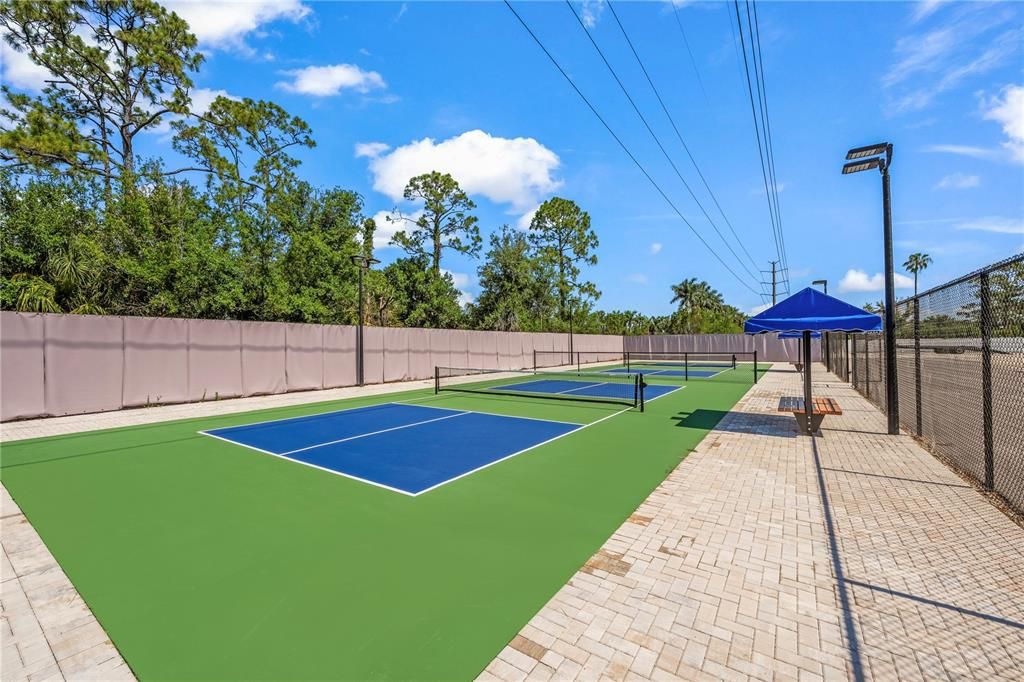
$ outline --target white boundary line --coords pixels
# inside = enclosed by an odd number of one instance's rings
[[[592,388],[603,385],[609,384],[611,382],[594,382],[577,387],[556,392],[558,394],[565,394]]]
[[[284,456],[341,443],[394,431],[418,426],[430,423],[472,414],[470,411],[463,411],[456,414],[439,417],[420,421],[356,435],[301,448],[281,453]]]
[[[282,455],[231,440],[212,434],[201,431],[199,433],[231,444],[237,446],[263,453],[288,462],[305,466],[353,480],[357,481],[412,497],[416,495],[407,491],[370,480],[361,478],[353,475]]]
[[[628,407],[585,424],[556,421],[470,411],[464,411],[457,414],[367,434],[279,454],[253,446],[235,441],[204,431],[198,433],[218,440],[322,471],[340,476],[412,497],[417,497],[459,479],[559,439],[627,412],[635,408]],[[289,454],[326,445],[412,426],[417,426],[431,422],[471,414],[481,414],[516,419],[551,422],[576,427],[564,433],[487,463],[446,480],[437,483],[421,491],[414,493],[374,481],[293,458],[288,456]],[[438,408],[431,406],[420,406],[430,409],[444,410],[448,408]],[[385,405],[393,403],[381,403]]]
[[[575,429],[571,430],[542,442],[535,444],[523,449],[487,463],[476,468],[462,473],[456,476],[436,484],[417,493],[411,494],[412,497],[417,497],[459,479],[467,476],[504,461],[569,435],[575,433],[633,409],[632,407],[628,407],[601,418],[592,422],[579,426]]]
[[[312,414],[293,417],[287,417],[250,422],[233,426],[219,427],[213,430],[245,428],[243,427],[262,425],[280,422],[281,423],[306,419],[361,410],[367,410],[382,407],[400,402],[401,401],[390,401],[387,402],[371,404],[313,413]],[[200,418],[204,419],[214,418],[222,416],[236,416],[245,414],[247,413],[239,413],[236,415],[221,415],[202,417]],[[294,407],[302,407],[305,405],[299,404]],[[269,409],[282,409],[278,407],[268,408]],[[450,410],[453,412],[460,412],[457,410]],[[199,431],[199,433],[207,433],[204,431]]]
[[[672,390],[666,392],[654,397],[650,399],[646,399],[644,402],[645,405],[658,399],[684,389],[689,386],[684,385],[682,386],[673,387]],[[659,383],[657,386],[661,386]]]
[[[586,424],[556,420],[532,417],[527,417],[475,410],[468,411],[478,414],[501,417],[507,417],[524,420],[536,421],[576,426],[583,426]],[[438,397],[434,395],[424,397],[394,402],[400,404],[411,404],[417,400],[425,400]],[[417,406],[430,409],[445,410],[452,410],[452,408],[439,407],[431,405],[423,405],[417,404]]]

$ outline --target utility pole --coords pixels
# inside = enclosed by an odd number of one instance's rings
[[[776,274],[776,266],[780,261],[771,261],[772,289],[772,304],[775,305],[776,303],[777,294],[776,287],[777,283]]]

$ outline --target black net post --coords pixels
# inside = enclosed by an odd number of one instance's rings
[[[435,366],[434,377],[434,392],[436,396],[440,391],[440,368],[437,366]]]
[[[684,352],[684,370],[685,380],[688,381],[689,361],[689,354]]]
[[[635,376],[635,405],[639,407],[640,412],[644,412],[645,408],[644,389],[646,386],[641,373]]]
[[[988,272],[983,272],[980,277],[980,320],[982,355],[982,394],[984,449],[984,485],[987,490],[994,490],[994,455],[993,432],[992,378],[992,369],[991,365],[992,355],[991,341],[992,335],[992,319],[990,277]]]

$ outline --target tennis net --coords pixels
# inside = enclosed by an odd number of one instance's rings
[[[570,371],[541,371],[435,367],[435,392],[452,391],[493,395],[500,395],[625,404],[643,410],[645,384],[641,375],[626,373],[622,374]]]

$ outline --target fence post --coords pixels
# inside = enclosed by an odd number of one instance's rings
[[[870,364],[870,339],[866,337],[864,338],[865,354],[864,362],[865,368],[865,396],[870,399],[871,389]]]
[[[920,324],[920,299],[914,299],[914,318],[913,322],[914,344],[915,380],[916,431],[917,436],[923,436],[922,413],[922,388],[921,365]]]
[[[989,274],[985,272],[980,275],[980,303],[982,354],[982,390],[985,466],[985,489],[994,490],[994,457],[992,391],[991,360],[991,349],[992,323]]]

